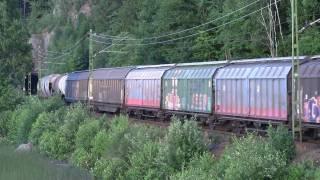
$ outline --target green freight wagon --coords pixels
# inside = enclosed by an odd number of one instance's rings
[[[163,77],[163,79],[162,108],[173,113],[186,113],[211,114],[214,108],[213,109],[214,96],[213,98],[214,90],[214,84],[213,77],[217,69],[222,66],[222,63],[214,62],[209,62],[205,63],[200,63],[178,64],[175,68],[167,70]]]

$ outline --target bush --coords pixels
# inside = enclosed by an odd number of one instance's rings
[[[65,114],[64,124],[60,127],[55,135],[58,139],[59,140],[55,142],[58,144],[54,145],[58,148],[52,153],[61,160],[67,159],[71,153],[75,150],[75,142],[76,134],[81,123],[82,123],[87,119],[89,119],[89,115],[87,110],[83,105],[79,104],[78,104],[73,107],[70,107],[67,111],[66,116]]]
[[[291,134],[289,133],[288,129],[283,126],[278,126],[277,128],[273,128],[270,126],[268,130],[268,136],[269,136],[268,140],[271,145],[278,151],[283,153],[285,157],[288,162],[293,159],[296,153],[295,150],[295,146],[294,141]]]
[[[77,166],[80,167],[87,169],[91,169],[94,165],[95,164],[95,160],[92,156],[92,154],[88,152],[84,149],[83,148],[79,148],[74,151],[71,157],[71,159],[72,163]]]
[[[63,107],[54,112],[44,112],[40,114],[35,122],[36,123],[33,123],[29,138],[29,139],[33,144],[37,145],[42,134],[46,131],[55,131],[62,125],[64,118],[65,108]]]
[[[266,143],[263,139],[250,134],[245,138],[235,139],[232,145],[226,149],[226,150],[219,162],[218,168],[219,176],[224,179],[272,179],[277,177],[283,173],[287,164],[285,159],[282,153],[278,151],[272,146],[267,142]]]
[[[104,130],[99,131],[94,138],[92,142],[92,151],[91,149],[94,158],[99,160],[102,155],[106,150],[107,145],[108,141],[108,133],[107,135],[106,130],[102,129]]]
[[[152,142],[148,141],[150,142],[146,142],[142,145],[141,150],[135,152],[129,157],[129,161],[130,167],[126,173],[127,180],[128,179],[155,179],[157,178],[158,164],[156,157],[158,156],[160,144],[156,142]]]
[[[29,135],[32,127],[32,125],[36,120],[39,114],[43,112],[49,112],[53,111],[62,106],[62,101],[57,99],[56,97],[43,101],[36,97],[28,97],[26,101],[18,107],[14,113],[13,114],[11,119],[10,120],[8,128],[8,135],[10,140],[16,143],[26,143],[28,140]]]
[[[69,139],[65,139],[67,138],[59,131],[55,132],[45,132],[40,138],[39,147],[40,151],[56,159],[63,160],[64,160],[68,159],[69,155],[70,154],[72,145],[69,143],[71,143]]]
[[[97,120],[88,119],[85,123],[80,126],[78,131],[76,135],[76,148],[82,148],[87,151],[91,151],[90,150],[92,146],[92,143],[91,143],[98,131],[99,133],[100,126],[100,122]]]
[[[90,119],[86,121],[80,126],[78,131],[76,135],[76,148],[75,152],[73,152],[71,159],[71,160],[75,165],[88,169],[92,168],[95,162],[95,158],[91,152],[92,145],[93,139],[99,130],[100,128],[100,122],[97,120]]]
[[[36,119],[39,114],[44,111],[44,108],[41,102],[38,98],[36,98],[30,97],[25,103],[20,106],[16,110],[13,114],[11,120],[10,118],[8,136],[10,140],[16,143],[26,143],[33,123]]]
[[[214,170],[215,162],[211,154],[209,153],[204,153],[204,154],[200,156],[196,156],[190,163],[188,167],[170,178],[170,179],[177,180],[195,180],[193,179],[202,180],[213,179],[217,179],[216,174]]]
[[[3,111],[5,112],[1,112],[0,115],[0,138],[2,137],[4,137],[2,138],[7,137],[8,134],[9,122],[11,118],[13,112],[11,111]]]
[[[191,120],[190,121],[186,120],[184,124],[183,122],[177,120],[173,120],[169,128],[168,133],[165,138],[164,144],[161,148],[159,153],[160,169],[159,173],[162,174],[161,176],[167,177],[182,169],[184,167],[186,167],[192,158],[205,152],[206,150],[206,146],[204,141],[204,137],[202,132],[195,121]]]
[[[95,177],[102,177],[102,179],[125,179],[124,175],[126,170],[127,170],[128,166],[126,162],[120,159],[116,158],[113,158],[108,160],[104,159],[101,159],[96,162],[93,171],[93,175],[94,173]]]

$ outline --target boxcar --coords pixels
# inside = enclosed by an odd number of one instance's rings
[[[165,66],[144,66],[136,68],[129,72],[126,78],[125,85],[126,89],[125,98],[125,104],[127,109],[131,109],[156,110],[160,110],[161,98],[161,80],[163,75],[165,71],[172,67],[174,65],[167,65]]]
[[[93,71],[92,76],[93,80],[92,81],[93,85],[92,90],[92,102],[93,104],[98,110],[103,111],[112,112],[116,112],[123,106],[124,98],[124,94],[125,78],[128,73],[131,69],[134,69],[131,67],[127,67],[125,68],[112,68],[98,69]]]
[[[190,64],[184,64],[178,65],[172,69],[168,70],[163,77],[163,81],[162,106],[164,110],[170,111],[174,114],[176,113],[191,114],[196,113],[199,115],[209,115],[212,113],[213,109],[214,96],[213,95],[214,89],[213,76],[218,68],[222,66],[221,63],[215,63],[216,65],[211,64],[207,63],[192,63]]]
[[[313,59],[308,62],[302,64],[300,68],[300,79],[302,100],[302,104],[301,105],[303,114],[302,115],[304,122],[311,124],[315,124],[320,123],[320,69],[320,59]]]
[[[87,71],[81,71],[77,72],[73,72],[69,74],[68,75],[66,82],[66,89],[65,98],[66,102],[75,102],[79,101],[83,102],[87,101],[88,97],[88,84],[89,72]]]
[[[267,62],[246,63],[239,62],[228,66],[224,68],[219,69],[215,78],[216,86],[215,97],[216,95],[215,106],[215,110],[216,114],[229,116],[228,115],[239,117],[243,117],[264,120],[262,119],[288,121],[288,109],[289,105],[288,100],[288,93],[291,88],[288,83],[288,78],[291,68],[291,62],[284,59],[280,59],[277,62],[275,58],[274,60]]]

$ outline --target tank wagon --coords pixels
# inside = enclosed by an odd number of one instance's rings
[[[45,76],[40,79],[38,83],[38,86],[39,96],[44,97],[49,97],[53,95],[54,93],[59,91],[58,86],[57,88],[56,84],[59,80],[61,76],[62,75],[57,74],[53,74],[51,75]]]
[[[164,65],[97,69],[92,72],[92,79],[89,80],[89,71],[74,72],[57,79],[65,79],[65,93],[62,89],[60,93],[65,94],[65,101],[70,103],[75,102],[85,102],[90,101],[96,110],[110,112],[123,112],[141,117],[154,117],[161,119],[174,115],[181,116],[195,116],[202,121],[219,123],[228,121],[239,122],[248,125],[259,125],[271,122],[289,124],[291,116],[291,57],[266,58],[231,61],[224,61],[197,63],[172,64]],[[300,114],[303,119],[304,127],[320,127],[320,57],[300,57],[300,71],[301,91]]]

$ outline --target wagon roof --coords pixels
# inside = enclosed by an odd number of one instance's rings
[[[211,65],[209,66],[182,66],[176,67],[167,71],[164,76],[163,78],[166,79],[174,79],[172,78],[179,79],[211,79],[216,71],[219,67],[222,67],[222,65]]]
[[[125,79],[125,78],[129,71],[133,69],[133,67],[126,67],[122,68],[109,68],[97,69],[93,71],[92,76],[94,79],[98,79],[102,80],[103,79]]]
[[[308,62],[301,65],[300,70],[300,77],[305,78],[311,78],[320,77],[320,59],[313,59]]]
[[[85,70],[87,71],[81,71],[73,72],[68,74],[67,80],[87,80],[89,77],[89,71]]]
[[[247,63],[231,64],[223,68],[219,69],[217,74],[216,79],[239,79],[248,78],[252,79],[259,78],[287,78],[288,74],[290,73],[291,67],[291,62],[289,61],[284,61],[282,62],[265,62],[261,64],[261,62],[259,63]]]
[[[164,72],[172,67],[173,66],[167,66],[163,67],[152,67],[142,68],[134,69],[128,73],[126,79],[161,79]]]

